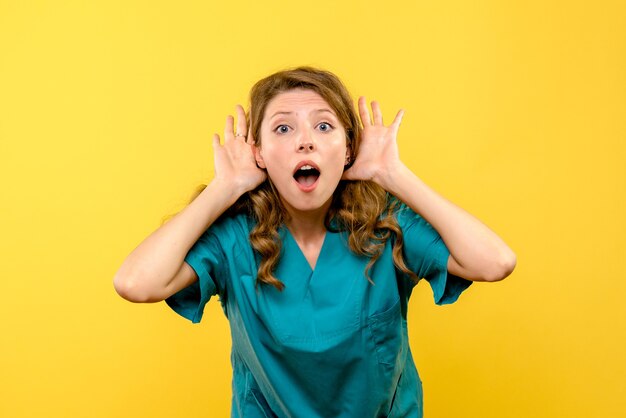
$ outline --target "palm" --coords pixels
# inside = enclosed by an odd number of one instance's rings
[[[403,114],[403,110],[399,111],[391,125],[387,126],[383,125],[382,115],[380,108],[377,102],[372,102],[373,124],[363,96],[359,98],[359,111],[363,127],[361,144],[355,161],[352,167],[344,173],[344,179],[351,180],[372,180],[380,183],[380,179],[389,169],[401,164],[396,139],[398,130]]]
[[[258,168],[254,157],[253,148],[253,139],[249,136],[246,141],[247,124],[244,112],[242,106],[237,106],[238,117],[237,128],[237,132],[243,136],[237,136],[233,130],[234,124],[234,119],[230,114],[227,118],[224,133],[224,145],[220,144],[220,138],[216,133],[213,138],[214,156],[215,178],[231,184],[237,189],[243,192],[253,189],[266,179],[266,172]]]

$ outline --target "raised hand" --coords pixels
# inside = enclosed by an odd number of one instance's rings
[[[399,111],[391,125],[385,127],[379,103],[375,101],[371,102],[373,118],[370,117],[365,97],[361,96],[358,101],[359,112],[363,127],[361,144],[353,166],[344,172],[343,179],[350,180],[370,180],[374,181],[386,189],[392,171],[402,164],[400,160],[396,138],[404,112],[403,109]]]
[[[241,194],[254,189],[266,179],[266,172],[258,167],[255,160],[252,145],[254,142],[252,137],[247,135],[247,127],[245,111],[241,105],[236,105],[237,117],[237,130],[234,132],[234,116],[227,115],[224,132],[224,144],[220,144],[220,138],[217,133],[213,135],[214,164],[215,168],[215,180],[224,182],[232,186]]]

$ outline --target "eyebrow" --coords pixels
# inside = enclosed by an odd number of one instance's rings
[[[336,116],[334,112],[333,112],[329,109],[323,108],[325,109],[317,109],[312,112],[315,113],[319,113],[326,112],[330,113],[334,116]],[[271,119],[278,115],[289,115],[293,113],[294,112],[280,111],[275,113],[269,118]]]

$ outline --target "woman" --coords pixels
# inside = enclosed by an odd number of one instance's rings
[[[452,303],[474,281],[498,281],[511,274],[517,257],[499,237],[479,221],[432,191],[400,161],[396,139],[403,111],[386,127],[378,102],[371,102],[372,117],[363,96],[357,101],[362,128],[348,92],[338,78],[329,72],[307,67],[278,72],[256,83],[251,92],[248,126],[243,108],[239,105],[236,129],[233,116],[227,116],[223,145],[214,134],[215,177],[185,209],[146,238],[126,259],[113,281],[117,292],[132,302],[166,301],[172,309],[194,322],[200,321],[205,303],[217,293],[230,324],[232,339],[233,391],[232,416],[327,417],[422,416],[422,387],[408,344],[407,305],[413,287],[421,277],[430,283],[437,304]]]

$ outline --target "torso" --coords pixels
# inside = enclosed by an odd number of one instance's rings
[[[422,395],[421,382],[410,353],[406,319],[407,305],[414,283],[398,272],[393,262],[391,242],[386,243],[382,254],[369,272],[374,286],[363,275],[369,258],[350,252],[347,233],[327,231],[311,241],[299,242],[284,226],[278,230],[283,252],[274,271],[275,277],[286,285],[281,291],[270,285],[257,286],[256,278],[261,258],[252,248],[249,237],[255,221],[242,215],[216,224],[194,250],[189,260],[197,271],[207,273],[202,278],[208,285],[212,279],[219,285],[220,301],[229,320],[233,339],[231,360],[233,365],[233,416],[290,416],[294,410],[301,416],[408,416],[421,417]],[[429,269],[421,268],[422,249],[437,241],[438,251],[430,249],[430,254],[445,254],[442,240],[434,241],[435,233],[425,224],[401,218],[408,254],[413,255],[406,260],[413,270],[435,274],[438,263],[429,262]],[[170,304],[189,318],[200,318],[206,302],[198,301],[201,290],[200,286],[191,293],[187,288],[170,299]],[[449,289],[438,281],[433,286],[443,294]],[[449,291],[461,293],[458,285]],[[443,276],[430,276],[438,280]]]

